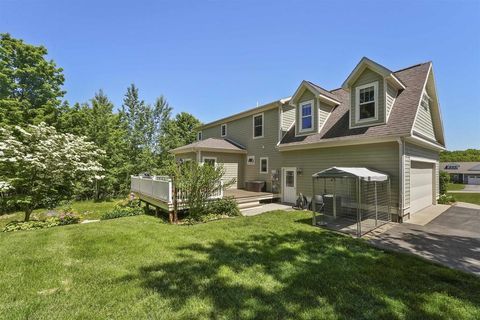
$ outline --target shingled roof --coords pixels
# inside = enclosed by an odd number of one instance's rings
[[[209,139],[202,140],[171,150],[172,153],[176,154],[192,152],[201,151],[211,151],[237,153],[246,153],[245,147],[242,146],[228,139],[208,138]]]
[[[295,136],[295,125],[289,130],[280,143],[280,147],[287,146],[292,146],[333,141],[356,138],[409,136],[414,124],[417,109],[428,74],[431,63],[427,62],[394,72],[394,75],[407,87],[399,93],[393,106],[387,123],[385,124],[367,127],[353,128],[349,128],[350,116],[350,93],[342,88],[330,91],[341,104],[336,107],[319,133],[306,136]]]

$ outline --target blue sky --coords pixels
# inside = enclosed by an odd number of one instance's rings
[[[330,89],[338,88],[363,55],[395,70],[427,60],[433,60],[439,98],[442,109],[448,149],[480,148],[480,1],[211,1],[39,1],[0,0],[0,32],[7,32],[30,43],[46,45],[51,59],[64,68],[66,97],[71,103],[88,101],[98,89],[103,89],[119,108],[128,84],[134,83],[139,87],[141,96],[149,103],[163,93],[177,112],[186,111],[207,122],[271,101],[292,95],[301,80],[307,79]]]

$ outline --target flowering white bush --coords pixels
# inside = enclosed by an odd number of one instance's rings
[[[10,200],[22,208],[25,212],[25,220],[28,220],[31,212],[35,207],[55,205],[59,200],[70,197],[76,181],[93,181],[103,179],[103,168],[99,161],[105,154],[103,150],[99,149],[91,142],[86,141],[84,137],[80,137],[70,134],[58,133],[54,128],[42,123],[38,126],[31,125],[26,128],[16,127],[9,129],[0,127],[0,192],[8,192]]]

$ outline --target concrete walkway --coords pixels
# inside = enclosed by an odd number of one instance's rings
[[[252,216],[264,213],[269,211],[282,210],[293,210],[291,205],[287,205],[279,203],[269,203],[261,206],[250,209],[245,209],[240,212],[244,216]]]
[[[461,205],[455,205],[424,225],[408,223],[398,224],[383,233],[371,238],[369,242],[378,247],[403,252],[415,254],[432,261],[454,268],[475,274],[480,276],[480,209],[465,207]]]

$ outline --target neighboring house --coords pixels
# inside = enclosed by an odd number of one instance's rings
[[[480,162],[446,162],[440,164],[440,170],[444,171],[449,173],[451,178],[452,182],[458,183],[469,184],[480,185]]]
[[[391,177],[391,202],[394,216],[400,221],[419,210],[436,203],[439,192],[439,152],[445,149],[444,133],[431,61],[396,71],[392,71],[368,58],[363,57],[339,89],[327,90],[309,81],[302,81],[292,97],[275,101],[204,125],[199,129],[197,142],[172,150],[177,158],[190,159],[201,162],[223,163],[227,178],[235,178],[237,182],[232,188],[243,188],[249,181],[266,181],[266,191],[276,194],[283,202],[294,203],[299,193],[312,197],[312,174],[333,166],[352,167],[365,167],[386,173]]]

